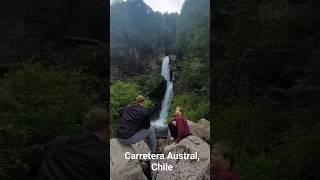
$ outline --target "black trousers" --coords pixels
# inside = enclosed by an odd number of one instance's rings
[[[178,128],[176,127],[177,126],[172,123],[169,123],[168,126],[172,137],[176,138],[178,135]]]

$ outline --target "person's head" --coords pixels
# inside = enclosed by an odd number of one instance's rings
[[[86,132],[92,133],[96,135],[102,140],[106,140],[107,138],[107,127],[108,117],[108,113],[105,109],[101,108],[94,108],[87,112],[87,113],[85,116],[83,125]]]
[[[178,115],[182,116],[183,115],[183,111],[182,107],[178,106],[177,105],[175,114]]]
[[[234,147],[231,143],[225,142],[216,142],[213,146],[212,150],[211,161],[212,166],[213,170],[218,172],[227,170],[228,169],[233,168],[234,162]]]
[[[140,95],[136,97],[136,103],[142,106],[144,106],[144,102],[145,100],[144,96]]]

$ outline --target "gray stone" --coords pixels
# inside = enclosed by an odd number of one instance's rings
[[[117,139],[113,138],[111,139],[110,140],[110,171],[111,169],[110,176],[111,180],[147,180],[147,179],[141,167],[139,160],[134,159],[125,159],[125,153],[128,152],[136,154],[137,153],[145,153],[149,152],[149,150],[146,144],[142,141],[134,145],[130,146],[121,144]]]
[[[175,154],[180,153],[178,154],[188,153],[188,154],[197,152],[200,160],[185,159],[181,159],[177,160],[173,159],[154,160],[150,163],[167,163],[173,165],[173,171],[152,171],[153,180],[210,180],[210,145],[200,138],[192,135],[182,139],[179,143],[170,145],[165,147],[163,153],[167,156],[169,152]]]

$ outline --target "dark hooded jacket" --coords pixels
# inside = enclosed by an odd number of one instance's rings
[[[150,126],[150,115],[148,110],[144,107],[138,104],[134,104],[136,105],[131,105],[126,108],[122,113],[120,124],[117,131],[117,137],[121,139],[127,139],[134,135],[137,132],[142,129],[148,129]]]
[[[108,150],[106,142],[101,141],[98,137],[92,134],[81,134],[83,135],[69,136],[61,136],[57,138],[48,144],[44,145],[44,153],[41,164],[40,169],[38,173],[37,179],[42,180],[106,180],[108,177],[107,173],[109,168],[108,167],[109,163],[107,159],[107,150]]]

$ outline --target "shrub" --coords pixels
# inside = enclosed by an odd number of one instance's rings
[[[197,121],[202,118],[206,118],[210,111],[210,103],[208,99],[209,98],[204,98],[196,94],[192,94],[184,93],[186,94],[178,95],[174,96],[174,98],[170,108],[170,116],[174,116],[175,110],[176,107],[179,106],[183,107],[185,113],[184,114],[184,115],[188,120]]]
[[[87,86],[87,77],[78,72],[71,72],[66,70],[46,68],[38,64],[24,64],[19,68],[10,72],[1,79],[0,84],[0,143],[0,164],[0,179],[13,179],[25,177],[25,174],[20,172],[26,172],[29,168],[29,162],[22,158],[27,149],[33,145],[46,143],[59,135],[77,133],[82,131],[82,120],[84,115],[90,106],[89,93]]]
[[[111,85],[110,94],[111,119],[111,123],[112,129],[113,130],[117,123],[119,118],[120,118],[120,113],[127,105],[135,103],[135,98],[139,95],[141,94],[140,88],[139,86],[135,84],[130,82],[116,81]],[[146,97],[145,103],[145,107],[151,109],[152,109],[154,105],[152,101]]]

